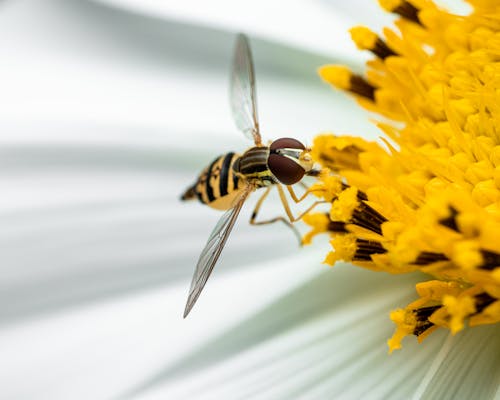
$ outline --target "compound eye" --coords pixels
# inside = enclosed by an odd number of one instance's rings
[[[291,138],[281,138],[276,140],[271,144],[270,148],[271,152],[274,150],[288,148],[305,150],[305,146],[299,141],[295,139]]]
[[[284,156],[277,154],[270,154],[268,160],[268,166],[271,171],[276,178],[282,183],[286,185],[291,185],[301,180],[305,173],[305,170],[298,164],[292,160]]]
[[[282,138],[273,142],[270,147],[270,154],[268,160],[268,167],[276,178],[282,183],[286,185],[291,185],[301,180],[305,173],[305,169],[292,159],[280,154],[279,150],[286,149],[295,149],[304,150],[305,147],[302,143],[295,139],[289,138]]]

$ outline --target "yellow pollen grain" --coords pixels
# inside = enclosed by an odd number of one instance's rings
[[[415,315],[411,312],[406,312],[408,311],[401,309],[390,312],[390,319],[395,323],[397,327],[395,332],[391,338],[387,342],[389,349],[389,354],[393,351],[401,348],[401,342],[404,337],[414,332],[417,322]]]
[[[378,39],[378,36],[368,28],[363,26],[358,26],[350,29],[350,33],[353,41],[360,50],[371,50],[375,48],[376,43]]]
[[[417,292],[422,299],[434,301],[441,301],[445,295],[452,295],[457,296],[463,289],[461,285],[457,282],[449,282],[433,280],[433,281],[422,282],[417,284],[416,287]]]
[[[318,72],[320,76],[323,80],[339,89],[344,90],[349,90],[352,74],[350,70],[347,67],[338,65],[327,65],[319,68]]]
[[[345,234],[343,235],[339,235],[334,237],[330,242],[334,250],[334,251],[329,253],[329,257],[327,258],[326,262],[331,265],[338,261],[351,261],[355,254],[357,248],[355,236],[350,234]]]
[[[330,213],[330,218],[335,221],[349,222],[355,209],[358,207],[357,192],[357,188],[352,187],[343,191],[339,194],[338,199],[333,202],[332,207]]]
[[[464,328],[464,319],[471,314],[475,312],[475,307],[473,298],[468,297],[458,298],[448,295],[443,297],[443,305],[451,317],[449,324],[452,334],[455,334]]]
[[[461,269],[466,270],[470,270],[476,268],[481,265],[482,261],[482,257],[478,250],[478,245],[475,241],[471,240],[466,241],[458,242],[454,245],[452,259]]]
[[[500,197],[500,193],[493,179],[483,181],[476,184],[472,192],[473,199],[481,206],[485,207],[493,203],[498,201]]]
[[[391,12],[402,5],[404,1],[400,0],[380,0],[378,1],[380,6],[387,11]]]

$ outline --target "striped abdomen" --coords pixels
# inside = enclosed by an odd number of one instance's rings
[[[184,193],[181,200],[187,200],[197,198],[203,203],[211,207],[222,210],[228,209],[232,206],[235,199],[241,192],[245,185],[241,181],[236,174],[233,167],[235,161],[239,159],[239,155],[231,152],[217,158],[206,168],[202,172],[198,178],[197,182]]]

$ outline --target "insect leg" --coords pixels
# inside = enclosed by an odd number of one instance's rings
[[[298,203],[305,199],[309,194],[314,192],[316,190],[313,190],[304,183],[303,182],[299,182],[299,183],[305,190],[305,191],[300,197],[296,195],[294,190],[292,186],[288,185],[286,185],[286,187],[291,197],[294,201],[296,203]],[[316,205],[325,202],[323,201],[318,201],[317,200]],[[311,210],[309,209],[308,208],[307,212]],[[300,218],[295,218],[298,219]]]
[[[295,194],[295,192],[292,187],[292,186],[287,185],[286,187],[291,196],[295,203],[298,203],[305,199],[310,192],[309,193],[309,188],[302,182],[298,182],[306,189],[304,193],[299,197]]]
[[[312,210],[318,205],[327,202],[323,200],[316,201],[312,204],[304,211],[298,215],[299,216],[294,217],[291,211],[283,189],[279,184],[277,186],[281,201],[289,219],[291,223],[301,219],[304,215],[308,213]],[[294,192],[292,187],[287,185],[286,187],[291,196],[295,203],[301,202],[309,193],[307,190],[300,198],[296,196],[295,192]]]
[[[262,221],[256,221],[257,216],[261,206],[271,190],[271,185],[264,192],[257,202],[250,219],[250,224],[255,225],[263,225],[273,223],[278,221],[282,221],[285,225],[292,229],[298,240],[300,247],[302,244],[302,239],[300,233],[295,226],[292,225],[292,223],[282,216],[275,217],[271,219]],[[286,210],[290,211],[287,202],[285,209]],[[280,185],[277,185],[278,189],[282,191]],[[280,198],[282,197],[280,191]]]

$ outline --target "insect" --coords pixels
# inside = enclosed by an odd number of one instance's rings
[[[274,141],[268,146],[262,144],[258,121],[254,69],[250,48],[246,36],[239,34],[236,43],[230,83],[230,100],[232,111],[237,127],[248,137],[253,140],[255,145],[240,155],[231,152],[216,158],[200,175],[195,183],[185,191],[181,198],[183,200],[197,199],[210,207],[221,210],[227,210],[220,219],[211,234],[199,258],[192,280],[184,313],[184,318],[188,315],[197,300],[209,277],[216,263],[247,197],[256,189],[265,188],[263,194],[256,204],[250,220],[251,224],[258,225],[281,221],[296,231],[291,223],[300,218],[293,217],[282,185],[285,185],[293,200],[298,204],[307,194],[307,190],[299,199],[290,186],[300,181],[306,175],[317,175],[318,171],[313,169],[313,163],[308,149],[298,140],[290,138],[281,138]],[[273,187],[277,187],[279,195],[289,220],[281,216],[265,221],[255,221],[261,205]],[[312,208],[313,204],[301,216]]]

